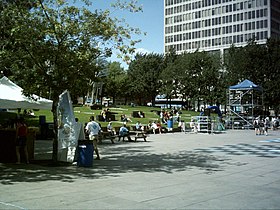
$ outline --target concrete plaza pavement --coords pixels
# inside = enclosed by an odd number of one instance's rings
[[[109,141],[105,141],[99,146],[101,161],[94,160],[93,167],[87,168],[70,165],[53,166],[46,159],[50,158],[52,149],[51,141],[35,141],[35,161],[28,165],[24,164],[20,165],[0,163],[0,209],[280,209],[280,131],[270,131],[268,136],[256,136],[252,130],[228,130],[222,134],[206,134],[174,133],[150,135],[146,143],[140,139],[135,142],[117,142],[113,144]]]

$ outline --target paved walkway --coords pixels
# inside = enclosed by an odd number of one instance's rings
[[[47,157],[51,157],[52,143],[48,141],[36,141],[36,150],[35,157],[37,161],[28,165],[0,164],[0,209],[280,209],[280,131],[271,131],[268,136],[256,136],[252,130],[229,130],[224,134],[211,135],[207,134],[186,134],[182,133],[150,135],[146,143],[140,139],[136,142],[118,142],[111,144],[109,140],[100,145],[101,161],[94,161],[93,168],[83,168],[72,165],[55,167],[51,165],[49,161],[44,161]]]

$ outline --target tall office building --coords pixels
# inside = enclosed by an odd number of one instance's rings
[[[228,48],[233,44],[238,47],[246,45],[249,39],[254,38],[260,44],[266,43],[266,39],[270,37],[280,37],[280,0],[164,0],[164,41],[165,53],[169,52],[170,48],[174,48],[177,53],[188,52],[193,52],[198,49],[201,51],[222,51]]]

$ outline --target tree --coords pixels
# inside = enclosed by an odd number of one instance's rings
[[[134,46],[140,40],[133,40],[131,34],[133,33],[140,34],[139,30],[123,24],[123,22],[111,17],[109,10],[102,11],[97,9],[93,12],[88,9],[88,1],[81,7],[70,5],[69,1],[59,0],[38,0],[33,4],[33,8],[29,10],[22,4],[18,1],[3,6],[1,13],[1,17],[4,26],[10,26],[5,28],[5,38],[2,44],[1,53],[5,60],[12,60],[11,66],[14,79],[23,87],[27,95],[34,94],[38,94],[42,96],[49,95],[53,102],[54,130],[55,135],[53,143],[53,160],[57,162],[57,130],[58,124],[56,112],[60,94],[67,88],[70,92],[80,88],[80,83],[75,81],[83,81],[85,87],[95,81],[100,70],[95,60],[101,56],[110,56],[113,49],[117,49],[123,55],[124,59],[128,59],[129,54],[133,52]],[[134,12],[142,10],[133,3],[122,4],[120,1],[115,6],[128,9]]]
[[[266,73],[266,77],[264,80],[263,86],[264,92],[264,103],[267,107],[271,107],[275,110],[275,115],[278,116],[280,109],[280,103],[279,105],[280,95],[279,87],[280,81],[279,77],[280,71],[280,39],[275,38],[271,38],[267,40],[266,47],[266,64],[264,70]]]
[[[169,52],[165,55],[163,65],[163,69],[160,75],[159,80],[160,85],[159,90],[160,95],[165,95],[167,100],[167,106],[171,107],[171,103],[168,103],[169,100],[170,102],[173,97],[177,98],[178,94],[181,94],[180,89],[180,83],[178,75],[179,75],[176,63],[177,60],[180,55],[177,55],[175,50],[174,48],[170,48]]]
[[[112,97],[113,101],[113,104],[115,104],[115,101],[117,97],[122,95],[123,91],[124,84],[127,78],[127,75],[124,69],[122,68],[120,63],[118,62],[111,62],[113,63],[109,63],[108,68],[107,66],[108,70],[107,75],[104,82],[105,84],[105,91],[108,96]]]
[[[199,52],[197,51],[193,53],[186,53],[181,56],[177,61],[181,64],[176,66],[180,71],[181,83],[184,88],[185,95],[194,102],[196,101],[199,107],[201,101],[208,104],[212,104],[217,103],[222,100],[222,97],[220,89],[221,89],[219,81],[220,75],[220,70],[221,68],[220,63],[220,59],[218,55],[207,53],[209,52]]]
[[[137,53],[134,60],[130,63],[128,71],[128,77],[130,82],[130,86],[129,90],[131,91],[131,95],[135,96],[134,98],[138,99],[138,100],[141,105],[142,99],[151,101],[154,105],[155,97],[158,93],[159,87],[160,89],[159,77],[163,68],[163,55],[159,54],[149,53],[151,54],[141,54]]]

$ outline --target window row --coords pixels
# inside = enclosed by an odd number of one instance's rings
[[[233,21],[235,22],[236,21],[248,20],[258,18],[267,17],[268,15],[268,10],[266,9],[259,9],[261,10],[257,10],[240,13],[235,14],[231,15],[227,15],[222,17],[218,17],[204,20],[201,21],[209,21],[209,25],[210,23],[211,19],[212,21],[212,25],[216,25],[221,23],[229,23]],[[199,19],[201,17],[197,17],[196,14],[199,12],[195,12],[193,13],[189,13],[165,18],[165,23],[166,25],[183,22]]]
[[[234,2],[234,0],[204,0],[200,1],[192,2],[189,1],[191,0],[165,0],[165,6],[170,6],[185,3],[183,2],[187,2],[182,6],[187,5],[188,10],[194,9],[198,9],[202,7],[206,7],[210,6],[217,5],[224,3]],[[243,8],[243,5],[245,9],[248,8],[253,8],[257,6],[260,6],[267,5],[267,0],[247,0],[243,2],[237,3],[233,3],[237,6],[238,9],[238,4]],[[191,3],[188,4],[186,3],[189,2]]]
[[[266,28],[268,27],[268,21],[266,20],[258,20],[260,21],[256,21],[250,22],[237,24],[226,26],[215,28],[218,30],[222,30],[222,34],[225,34],[235,32],[239,32],[245,30],[245,31],[250,30]],[[194,29],[202,29],[206,27],[211,26],[210,23],[208,26],[207,21],[205,22],[201,21],[201,22],[188,23],[184,24],[166,27],[165,28],[165,34],[177,33],[178,32],[190,31]],[[212,29],[207,29],[210,30]],[[218,34],[213,34],[216,35]]]
[[[232,25],[234,26],[227,26],[220,28],[207,29],[205,30],[197,31],[186,33],[179,34],[167,36],[165,38],[165,43],[168,43],[177,42],[195,39],[199,39],[201,38],[218,36],[222,35],[226,35],[228,34],[242,32],[242,31],[247,32],[251,30],[255,30],[255,27],[260,25],[256,24],[258,23],[252,22],[251,23]],[[262,28],[265,28],[265,25],[267,28],[267,23],[266,21],[264,26],[264,22],[262,22]],[[244,31],[243,29],[244,27]]]
[[[217,15],[231,12],[235,12],[240,10],[247,9],[262,7],[267,5],[267,1],[261,0],[252,0],[252,2],[248,1],[236,3],[229,4],[223,6],[219,4],[218,3],[216,7],[211,6],[213,7],[208,9],[202,9],[210,5],[206,5],[206,6],[199,1],[200,2],[195,2],[187,4],[176,6],[168,8],[165,9],[165,15],[170,15],[177,14],[182,12],[191,11],[197,9],[201,9],[197,12],[201,12],[201,17],[209,16],[210,14],[213,15]]]
[[[218,38],[208,39],[191,42],[182,43],[170,45],[165,46],[165,52],[168,52],[171,48],[175,48],[177,52],[180,51],[192,50],[193,49],[195,50],[199,48],[205,48],[219,46],[224,45],[228,45],[233,44],[246,42],[251,39],[262,40],[268,39],[268,35],[267,31],[263,31],[261,32],[244,34],[224,37],[222,38]]]

